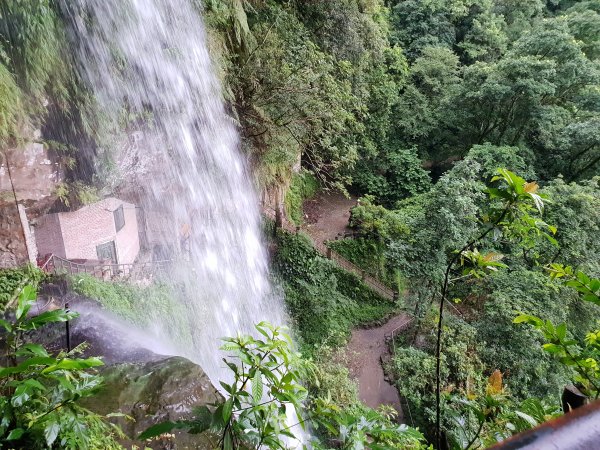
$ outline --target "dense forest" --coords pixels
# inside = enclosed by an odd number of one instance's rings
[[[272,258],[273,280],[282,288],[301,362],[277,329],[258,326],[267,343],[232,338],[229,344],[249,362],[276,357],[265,376],[279,403],[301,403],[312,418],[315,448],[483,448],[561,414],[563,388],[572,385],[592,401],[600,394],[600,0],[193,0],[205,23],[211,55],[220,80],[228,113],[237,126],[258,192],[272,193],[289,222],[302,226],[304,202],[320,191],[338,191],[361,199],[349,217],[352,236],[329,242],[329,247],[401,295],[396,302],[386,301],[313,249],[308,238],[265,225],[265,237],[276,249]],[[150,119],[122,111],[117,122],[108,119],[85,85],[70,49],[70,38],[60,0],[3,0],[0,6],[0,149],[12,148],[31,138],[31,129],[41,129],[43,143],[57,154],[68,176],[54,194],[71,208],[103,196],[113,182],[113,150],[123,131],[150,126]],[[341,351],[353,328],[375,324],[401,311],[413,317],[410,327],[395,338],[392,358],[383,368],[412,412],[410,427],[396,425],[393,412],[369,410],[361,403]],[[288,433],[281,411],[268,432],[249,437],[266,413],[262,406],[249,407],[245,387],[261,367],[232,368],[242,388],[225,385],[230,398],[216,411],[205,408],[190,422],[161,425],[146,437],[181,428],[196,434],[208,430],[222,435],[219,448],[286,448],[280,439]],[[17,411],[40,385],[33,372],[22,372],[21,387],[10,369],[1,369],[2,443],[24,439],[27,420],[44,410],[38,405],[25,413]],[[119,304],[119,298],[138,298],[142,305],[168,295],[82,278],[77,290],[135,322],[137,314]],[[32,325],[24,316],[35,294],[22,292],[17,313],[2,323],[18,357],[51,357],[38,347],[19,347],[20,333],[65,318],[59,314]],[[111,448],[120,437],[98,416],[77,410],[68,420],[84,417],[95,438],[110,435],[89,448]],[[29,437],[62,448],[55,439],[67,422],[28,428]],[[17,304],[11,293],[23,287],[13,273],[2,275],[3,305],[8,311]],[[93,395],[93,386],[73,385],[59,377],[41,384],[61,384],[59,396],[81,388],[71,398]],[[82,359],[66,368],[83,384],[96,360]],[[286,360],[285,373],[273,370],[278,360]],[[23,268],[33,285],[40,277]],[[231,418],[234,407],[242,416]]]

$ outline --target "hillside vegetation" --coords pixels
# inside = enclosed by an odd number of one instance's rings
[[[330,244],[337,252],[406,296],[399,304],[383,301],[350,275],[316,253],[302,236],[279,234],[273,272],[283,291],[301,350],[313,360],[298,364],[281,332],[263,324],[258,327],[266,342],[238,336],[227,342],[251,364],[233,370],[239,385],[227,385],[228,399],[216,411],[202,410],[195,422],[167,426],[222,433],[221,448],[268,443],[275,449],[287,431],[281,403],[261,409],[262,373],[285,401],[315,417],[315,432],[323,448],[421,448],[430,444],[437,448],[468,449],[485,447],[561,414],[561,396],[565,386],[574,385],[591,401],[600,395],[600,0],[192,0],[204,17],[210,48],[228,111],[239,130],[259,190],[286,192],[285,209],[293,222],[302,223],[302,199],[321,189],[336,189],[361,197],[349,220],[355,236]],[[106,125],[73,60],[61,0],[2,0],[0,7],[0,150],[5,151],[30,138],[30,127],[41,129],[43,142],[57,153],[68,172],[68,183],[60,186],[56,194],[73,207],[104,186],[112,166],[110,147],[122,137]],[[413,315],[412,327],[398,339],[386,371],[413,412],[416,428],[397,427],[389,411],[372,411],[362,406],[335,347],[344,343],[353,327],[374,323],[402,308]],[[79,290],[118,312],[140,319],[126,303],[143,295],[140,305],[170,305],[168,288],[140,292],[127,285],[106,286],[84,276]],[[15,307],[22,277],[6,271],[1,304]],[[252,364],[270,356],[269,344],[286,360],[286,374]],[[145,123],[121,110],[123,129],[133,130]],[[244,424],[269,429],[246,442]],[[256,382],[253,404],[245,385]],[[10,393],[12,378],[6,378],[0,386]],[[237,423],[233,403],[246,421]],[[26,439],[41,439],[42,428]],[[22,295],[21,304],[34,302]]]

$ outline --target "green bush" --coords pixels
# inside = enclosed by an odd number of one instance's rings
[[[191,334],[186,308],[177,299],[173,287],[165,283],[155,282],[147,286],[138,286],[124,282],[106,282],[85,274],[71,276],[71,287],[76,293],[97,301],[110,311],[121,318],[141,328],[149,328],[160,318],[162,323],[168,323],[169,327],[166,331],[174,341],[188,344]],[[166,317],[172,320],[162,320]]]
[[[290,186],[285,197],[285,209],[287,217],[296,225],[300,225],[303,221],[303,202],[316,194],[319,188],[318,180],[315,178],[313,174],[307,171],[302,171],[293,176]]]
[[[30,265],[19,268],[0,269],[0,312],[4,311],[8,302],[16,296],[26,284],[29,284],[36,288],[40,282],[44,279],[45,275],[42,271],[35,267]]]
[[[310,353],[316,348],[324,344],[338,345],[344,342],[354,327],[374,322],[388,315],[398,306],[382,298],[370,289],[354,275],[341,269],[334,263],[319,255],[305,236],[282,232],[277,235],[279,248],[275,261],[276,273],[284,288],[286,303],[306,351]]]

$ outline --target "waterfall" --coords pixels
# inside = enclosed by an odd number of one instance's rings
[[[225,111],[219,83],[211,67],[206,34],[201,17],[193,0],[64,0],[63,10],[70,23],[70,31],[82,78],[86,82],[114,129],[129,137],[128,143],[116,158],[125,185],[124,192],[134,192],[144,225],[146,243],[154,252],[155,259],[179,257],[178,270],[171,275],[171,281],[186,309],[185,317],[172,317],[163,312],[149,311],[155,325],[154,334],[165,339],[174,339],[165,330],[173,329],[173,322],[184,321],[192,336],[174,343],[179,352],[200,365],[217,387],[219,379],[229,379],[219,350],[221,337],[252,332],[254,324],[264,320],[278,325],[286,322],[282,298],[273,294],[268,275],[267,255],[262,242],[258,201],[248,171],[247,163],[239,150],[239,140],[235,127]]]

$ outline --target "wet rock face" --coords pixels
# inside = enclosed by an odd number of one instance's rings
[[[40,141],[40,131],[29,130],[25,133],[30,141],[18,147],[0,153],[0,268],[14,267],[26,263],[28,259],[28,254],[24,240],[24,234],[15,203],[15,199],[26,207],[28,220],[32,220],[44,213],[54,201],[53,194],[58,183],[64,179],[64,174],[57,157],[44,144],[35,141]]]
[[[168,355],[169,349],[154,338],[104,311],[97,303],[72,293],[65,293],[67,288],[58,283],[54,285],[45,285],[40,296],[40,309],[33,307],[37,314],[45,309],[65,308],[65,302],[70,304],[70,309],[79,312],[79,317],[70,322],[70,343],[73,348],[85,342],[84,357],[100,356],[106,365],[99,369],[106,382],[98,393],[81,404],[98,414],[121,413],[133,419],[115,419],[130,440],[123,443],[127,449],[136,444],[138,448],[169,449],[204,449],[211,450],[216,447],[213,437],[205,434],[193,436],[183,432],[176,432],[175,437],[149,443],[136,442],[135,438],[150,426],[165,421],[191,417],[193,408],[220,401],[222,398],[200,366],[185,358]],[[32,341],[42,343],[53,353],[66,348],[66,326],[62,322],[45,327],[31,336]]]
[[[191,416],[192,408],[218,401],[221,397],[200,367],[185,358],[177,357],[170,357],[162,360],[143,363],[124,363],[106,367],[103,371],[105,386],[87,407],[99,413],[119,412],[131,416],[133,420],[119,419],[119,423],[126,434],[132,439],[150,426],[168,420],[175,420]],[[173,440],[156,442],[146,445],[159,449],[171,448],[175,449],[214,449],[214,439],[207,435],[190,435],[179,432]]]
[[[10,150],[0,157],[0,198],[12,197],[12,187],[14,186],[17,197],[20,201],[25,200],[39,201],[51,195],[55,188],[57,183],[61,181],[63,176],[59,163],[47,148],[43,144],[36,142],[29,142],[18,148]],[[39,132],[34,134],[33,139],[39,139]],[[10,177],[9,171],[10,164]]]
[[[13,202],[2,205],[0,204],[0,236],[0,268],[8,268],[16,266],[27,261],[27,254],[20,222],[17,210]]]

